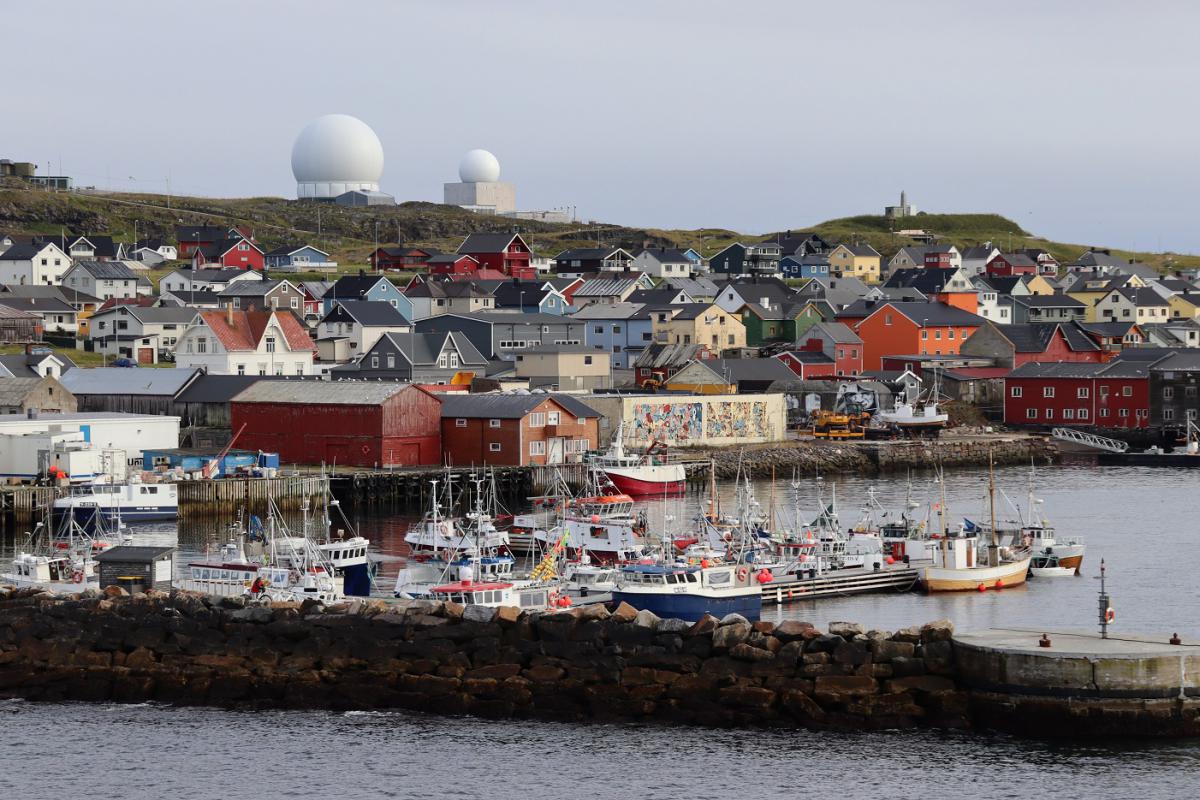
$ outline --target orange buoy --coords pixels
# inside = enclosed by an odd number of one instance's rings
[[[1004,584],[1002,579],[997,579],[995,583],[995,588],[1000,589],[1004,588]]]
[[[887,564],[891,565],[895,563],[895,559],[893,556],[889,555],[886,560]]]
[[[977,589],[980,592],[985,592],[987,587],[982,583],[978,584]]]

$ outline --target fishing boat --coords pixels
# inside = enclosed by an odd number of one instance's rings
[[[940,379],[935,369],[934,384],[927,392],[922,392],[916,387],[906,389],[903,397],[898,399],[891,410],[880,410],[871,418],[871,428],[889,430],[908,438],[936,438],[948,424],[949,415],[939,409],[940,391]]]
[[[464,579],[431,588],[429,595],[432,599],[464,605],[475,605],[495,608],[503,606],[516,607],[523,611],[547,611],[568,607],[570,602],[555,586],[536,583],[476,581],[472,579]]]
[[[497,528],[491,515],[481,511],[479,519],[471,520],[473,530],[469,532],[460,527],[458,520],[442,511],[443,499],[447,509],[455,508],[452,480],[448,476],[445,482],[444,499],[438,492],[438,480],[431,481],[430,507],[418,522],[414,523],[405,535],[405,541],[414,553],[434,553],[446,558],[475,546],[482,548],[507,551],[509,542],[507,533]]]
[[[614,603],[626,603],[639,610],[647,610],[662,618],[677,618],[693,622],[708,613],[719,618],[736,612],[751,620],[756,620],[761,616],[763,571],[754,569],[752,564],[725,564],[707,567],[661,563],[623,565],[620,569],[619,582],[611,597]]]
[[[1083,537],[1060,537],[1053,526],[1039,510],[1044,501],[1035,494],[1035,471],[1031,467],[1029,479],[1026,504],[1024,509],[1009,501],[1010,506],[1016,511],[1018,519],[997,523],[997,533],[1003,538],[1007,537],[1011,547],[1030,549],[1033,567],[1068,568],[1080,572],[1086,549]],[[968,520],[963,520],[967,529],[983,535],[991,533],[987,523],[979,525]]]
[[[76,487],[69,495],[54,500],[53,507],[54,515],[60,518],[70,511],[81,525],[88,525],[98,513],[107,523],[115,520],[138,521],[176,519],[178,514],[177,486],[172,483],[145,483],[134,481],[120,484],[99,483]]]
[[[563,497],[553,506],[561,511],[561,519],[549,529],[533,530],[532,537],[540,552],[544,552],[565,540],[565,554],[568,559],[579,559],[585,553],[593,560],[603,565],[632,561],[645,556],[647,520],[644,512],[634,513],[634,498],[616,490],[602,470],[594,468],[589,471],[588,482],[581,497],[571,498],[564,484],[560,489]]]
[[[15,553],[9,571],[0,575],[0,585],[8,585],[20,588],[39,588],[58,594],[68,594],[99,588],[98,563],[95,556],[111,547],[111,543],[101,537],[104,528],[85,528],[69,509],[56,530],[52,532],[50,518],[39,521],[32,531],[27,533],[24,547]]]
[[[938,480],[941,490],[939,513],[942,523],[941,532],[936,538],[932,565],[924,567],[921,572],[921,582],[927,592],[976,591],[1007,588],[1025,583],[1031,562],[1029,551],[1022,549],[1000,547],[995,520],[995,490],[993,470],[989,462],[989,490],[991,526],[987,543],[981,550],[979,537],[961,528],[953,532],[947,530],[945,521],[947,517],[943,475],[938,470]]]
[[[1076,568],[1062,565],[1055,556],[1051,555],[1039,559],[1035,557],[1030,566],[1030,575],[1035,578],[1044,577],[1071,577],[1077,574]]]
[[[622,422],[605,452],[593,456],[590,463],[603,471],[619,492],[632,496],[660,496],[684,493],[686,486],[686,473],[683,464],[669,462],[664,453],[656,453],[660,448],[659,442],[652,442],[641,455],[627,453],[624,447]]]

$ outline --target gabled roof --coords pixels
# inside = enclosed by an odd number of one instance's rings
[[[1031,308],[1070,308],[1083,310],[1087,308],[1085,304],[1067,295],[1035,295],[1013,296],[1005,298],[1007,302]]]
[[[964,249],[961,253],[963,259],[977,260],[982,259],[987,259],[1000,250],[993,246],[976,245]]]
[[[64,386],[76,395],[106,394],[174,397],[203,373],[199,368],[166,368],[133,370],[116,367],[76,369],[64,373],[60,380]]]
[[[303,326],[291,312],[276,313],[271,311],[239,311],[226,309],[222,311],[202,311],[198,314],[227,351],[255,351],[273,317],[276,321],[290,350],[294,352],[315,351],[316,346]]]
[[[69,303],[56,297],[38,297],[11,295],[0,295],[0,304],[12,309],[40,316],[47,313],[65,313],[72,314],[77,313],[75,308]]]
[[[356,275],[342,275],[325,294],[325,299],[359,299],[381,282],[390,283],[386,278],[380,275],[374,275],[362,273]]]
[[[102,302],[100,299],[90,294],[59,285],[8,285],[0,288],[0,303],[4,302],[4,297],[22,297],[56,299],[71,304],[98,304]]]
[[[0,261],[27,261],[32,259],[48,246],[52,246],[48,243],[19,243],[13,245],[6,250],[0,253]]]
[[[589,406],[569,395],[560,394],[482,394],[448,393],[441,396],[443,418],[480,418],[521,419],[549,398],[561,405],[566,412],[576,417],[595,418],[602,416]]]
[[[431,365],[436,363],[440,354],[446,348],[447,340],[458,351],[460,368],[487,366],[488,360],[470,341],[465,335],[457,331],[408,334],[386,333],[382,338],[387,340],[417,366]]]
[[[368,327],[407,327],[412,323],[387,301],[361,301],[337,300],[329,313],[323,318],[322,322],[347,317],[360,325]]]
[[[868,244],[843,244],[837,245],[844,248],[854,256],[859,257],[880,257],[880,253]]]
[[[1135,361],[1118,359],[1105,364],[1070,362],[1027,362],[1014,370],[1007,376],[1012,379],[1025,378],[1071,378],[1086,379],[1103,377],[1110,378],[1143,378],[1149,376],[1150,362]]]
[[[1004,253],[1002,252],[991,260],[1001,259],[1012,267],[1034,268],[1038,267],[1037,262],[1024,253]]]
[[[518,233],[472,233],[467,236],[457,250],[458,253],[472,254],[477,253],[497,253],[504,252],[515,239],[520,239],[524,242]]]
[[[612,304],[600,303],[592,303],[571,315],[572,319],[585,320],[615,320],[648,319],[650,314],[646,311],[647,305],[640,303],[621,302]]]
[[[264,297],[277,289],[284,283],[292,284],[284,279],[275,279],[262,281],[234,281],[218,293],[222,297]]]
[[[673,248],[642,248],[635,254],[638,258],[645,256],[659,263],[683,263],[685,264],[690,263],[690,259],[680,250]]]
[[[706,345],[693,343],[685,344],[674,344],[650,343],[636,359],[634,366],[638,368],[650,369],[675,366],[680,366],[695,360],[708,351]]]
[[[634,278],[597,278],[586,280],[574,293],[574,297],[598,297],[621,296],[633,290],[638,284],[638,280]]]
[[[83,260],[77,262],[73,269],[78,269],[86,272],[95,279],[116,280],[138,280],[138,275],[121,261],[99,261]]]
[[[245,244],[262,253],[262,248],[254,242],[244,238],[224,238],[215,242],[199,245],[194,252],[198,252],[203,255],[205,259],[219,259],[227,253],[242,244]]]
[[[279,381],[256,381],[233,398],[231,402],[246,403],[281,403],[327,405],[353,405],[376,406],[405,390],[424,391],[405,383],[370,381]]]
[[[992,325],[992,328],[1011,343],[1017,353],[1044,353],[1056,333],[1061,332],[1069,348],[1077,352],[1086,352],[1099,350],[1098,345],[1087,334],[1085,330],[1075,323],[1030,323],[1024,324]]]
[[[867,317],[872,316],[885,308],[890,308],[919,325],[945,326],[949,325],[980,326],[985,322],[984,318],[953,306],[938,302],[887,301],[877,303],[872,307],[866,307],[866,301],[858,301],[839,316],[858,316]],[[862,314],[852,314],[850,310],[856,307],[863,303]]]
[[[757,381],[790,380],[795,378],[795,374],[780,361],[774,358],[755,358],[733,359],[715,358],[717,359],[703,359],[693,362],[708,368],[717,377],[732,383],[738,383],[742,381]]]
[[[329,253],[309,244],[289,244],[277,247],[264,254],[268,256],[289,256],[305,249],[311,249],[327,257]]]
[[[467,260],[477,264],[479,260],[470,255],[459,253],[439,253],[428,256],[426,263],[430,266],[435,266],[445,264],[453,265],[461,261]]]
[[[562,251],[554,257],[555,261],[571,260],[588,261],[603,261],[619,253],[629,258],[630,254],[621,248],[603,247],[595,248],[575,248]],[[505,241],[505,246],[509,243]]]
[[[196,225],[177,225],[175,229],[176,239],[181,242],[206,241],[215,241],[227,237],[231,228],[224,226]]]
[[[802,336],[812,338],[815,333],[823,333],[825,338],[836,344],[861,344],[863,340],[856,332],[844,323],[834,321],[832,322],[822,322],[812,325]]]
[[[637,303],[657,305],[667,305],[683,290],[668,287],[666,288],[644,289],[637,290],[628,296],[627,301]],[[681,292],[686,295],[686,292]]]
[[[39,387],[44,379],[39,377],[15,376],[17,377],[0,377],[0,406],[20,406],[31,393]],[[72,372],[81,372],[85,370],[75,370]]]
[[[913,289],[925,295],[937,294],[943,291],[947,282],[959,274],[960,270],[952,267],[946,268],[930,267],[932,268],[917,267],[913,268],[899,268],[891,272],[884,284],[884,288],[899,289],[897,288]]]

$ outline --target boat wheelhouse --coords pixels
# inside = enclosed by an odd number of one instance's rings
[[[623,421],[618,428],[609,447],[605,452],[593,456],[590,463],[604,473],[619,492],[635,496],[660,496],[683,493],[686,488],[686,471],[682,464],[670,462],[664,453],[655,453],[659,443],[653,442],[642,455],[628,454],[623,445]]]
[[[178,498],[176,485],[172,483],[148,483],[132,482],[123,484],[93,484],[82,487],[68,496],[56,499],[53,504],[54,515],[61,516],[72,512],[82,525],[88,523],[99,513],[105,522],[120,520],[125,522],[154,520],[175,519],[178,515]]]
[[[472,580],[461,580],[431,588],[430,595],[433,599],[465,605],[476,605],[496,608],[503,606],[514,607],[524,610],[546,610],[556,607],[560,596],[556,587],[548,584],[532,584],[524,585],[508,582],[479,582]]]

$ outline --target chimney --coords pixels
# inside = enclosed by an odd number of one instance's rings
[[[234,310],[232,302],[229,302],[226,307],[227,312],[226,317],[227,322],[230,327],[234,327]]]
[[[358,272],[359,277],[365,277],[365,270],[360,268]]]

